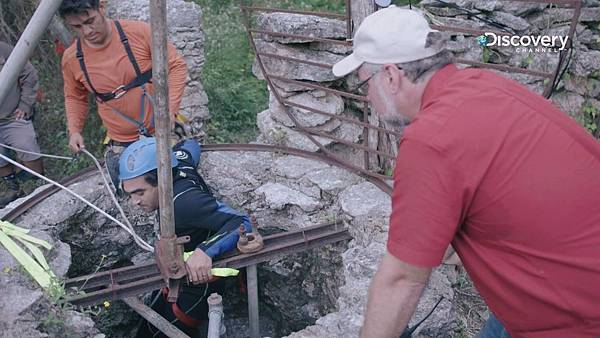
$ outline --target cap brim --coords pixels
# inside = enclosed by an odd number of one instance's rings
[[[347,75],[359,68],[364,62],[360,60],[356,57],[354,53],[351,54],[335,64],[332,69],[333,74],[337,77],[342,77]]]

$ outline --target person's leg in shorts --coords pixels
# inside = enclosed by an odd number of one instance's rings
[[[26,152],[16,151],[16,157],[22,164],[38,173],[43,173],[43,164],[40,154],[40,150],[33,125],[30,120],[15,120],[0,126],[0,134],[2,143],[24,151]],[[33,176],[23,170],[16,170],[12,164],[0,159],[0,175],[8,188],[7,193],[0,197],[0,205],[4,205],[17,198],[21,191],[17,180],[25,181]],[[3,148],[1,152],[5,155],[8,154],[7,148]]]

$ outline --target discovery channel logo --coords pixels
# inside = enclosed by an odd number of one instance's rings
[[[513,35],[498,35],[495,33],[487,32],[482,35],[477,37],[476,40],[479,45],[483,47],[491,47],[495,46],[500,47],[515,47],[515,52],[519,53],[526,52],[545,53],[560,52],[568,47],[569,36],[553,36]]]

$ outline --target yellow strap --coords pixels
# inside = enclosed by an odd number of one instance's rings
[[[28,229],[19,227],[12,224],[8,222],[4,221],[0,221],[0,228],[12,230],[21,232],[26,234],[29,233],[30,230]]]
[[[36,244],[50,250],[52,247],[48,242],[26,234],[16,230],[12,230],[4,228],[0,228],[6,235],[32,243]]]
[[[210,273],[214,276],[221,277],[229,277],[236,276],[239,274],[239,270],[230,268],[212,268]],[[185,252],[184,255],[184,261],[188,261],[186,260],[194,253],[192,252]]]
[[[15,258],[35,280],[42,288],[47,289],[51,284],[51,277],[43,268],[40,264],[39,264],[20,247],[2,231],[0,231],[0,242]]]
[[[231,268],[212,268],[210,273],[214,276],[221,277],[229,277],[236,276],[239,274],[239,270]]]

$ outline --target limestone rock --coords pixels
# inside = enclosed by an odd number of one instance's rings
[[[365,182],[350,187],[341,192],[339,198],[339,202],[343,211],[348,214],[354,217],[371,214],[391,214],[391,202],[389,196],[370,183]]]
[[[600,51],[580,51],[574,58],[574,63],[571,68],[574,74],[580,76],[587,77],[600,70]]]
[[[562,111],[566,113],[572,117],[577,117],[580,115],[585,99],[579,95],[566,91],[562,91],[564,92],[555,93],[551,98],[555,105]]]
[[[298,121],[303,127],[314,127],[322,125],[331,120],[332,117],[303,109],[291,106],[287,108],[279,103],[273,95],[271,95],[269,105],[271,112],[271,117],[275,120],[288,127],[294,127],[295,125],[286,111],[290,109],[290,112]],[[340,96],[330,93],[326,93],[322,91],[312,91],[290,96],[287,100],[300,105],[326,112],[330,114],[337,115],[341,114],[344,108],[344,102]]]
[[[329,192],[338,191],[358,182],[358,177],[346,170],[334,167],[327,167],[307,172],[306,178],[318,186],[321,190]]]
[[[282,184],[276,183],[267,183],[255,191],[256,194],[264,194],[266,202],[270,208],[277,210],[282,210],[285,206],[290,204],[299,206],[303,211],[314,211],[322,205],[318,201],[298,191],[292,189]]]
[[[269,74],[291,79],[321,82],[333,81],[337,79],[333,74],[330,67],[325,68],[296,62],[269,57],[262,57],[261,59],[266,69]],[[286,45],[273,42],[268,42],[260,40],[256,40],[257,49],[261,52],[276,54],[281,56],[322,63],[328,65],[332,65],[341,60],[344,56],[325,51],[319,51],[311,50],[295,46]],[[253,73],[260,79],[265,79],[256,62],[253,67]]]
[[[529,28],[530,24],[524,19],[516,16],[509,13],[495,11],[491,17],[495,20],[501,22],[511,28],[517,31],[523,31]]]
[[[345,21],[316,16],[284,13],[266,13],[257,16],[257,26],[262,30],[320,38],[335,39],[345,39],[347,34]],[[304,43],[314,41],[310,39],[302,39],[290,37],[277,37],[264,34],[263,39],[267,41],[276,41],[282,43]]]
[[[295,156],[283,156],[274,161],[273,168],[273,172],[278,175],[284,177],[291,179],[298,179],[309,173],[329,168],[329,166],[322,162]]]
[[[271,118],[271,114],[269,110],[267,110],[257,115],[257,124],[261,132],[261,134],[265,136],[269,143],[286,146],[308,151],[315,152],[320,148],[305,135],[299,132],[285,126],[276,124],[274,120]],[[326,146],[332,143],[332,140],[324,137],[314,136],[317,141],[323,145]]]

